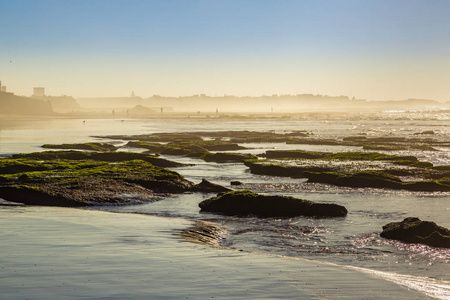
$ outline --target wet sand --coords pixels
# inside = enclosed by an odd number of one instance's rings
[[[5,299],[200,299],[428,299],[426,295],[408,287],[408,279],[399,278],[407,284],[397,284],[379,274],[312,261],[216,248],[184,240],[176,233],[194,224],[189,220],[130,214],[123,214],[65,208],[33,207],[0,207],[0,298]]]

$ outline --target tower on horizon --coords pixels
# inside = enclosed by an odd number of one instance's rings
[[[45,88],[43,87],[34,87],[33,92],[33,96],[36,97],[41,97],[45,96]]]
[[[6,93],[7,92],[6,87],[7,86],[2,86],[1,80],[0,82],[0,91]]]

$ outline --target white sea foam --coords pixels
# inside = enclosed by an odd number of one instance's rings
[[[425,277],[421,277],[391,273],[357,267],[349,266],[345,268],[359,271],[363,273],[368,274],[375,277],[384,279],[395,283],[418,291],[428,296],[438,299],[446,300],[450,299],[450,281],[437,280],[432,278]]]

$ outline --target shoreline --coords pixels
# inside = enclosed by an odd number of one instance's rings
[[[78,298],[93,299],[103,298],[114,299],[132,298],[137,299],[159,298],[172,299],[241,298],[314,299],[323,298],[346,299],[362,298],[369,299],[425,299],[430,297],[414,289],[414,285],[402,286],[398,284],[408,280],[393,273],[388,275],[401,279],[395,283],[380,275],[356,268],[294,258],[213,247],[183,240],[175,233],[192,226],[193,221],[183,219],[108,212],[82,209],[51,207],[6,207],[0,207],[0,218],[3,258],[1,262],[0,296],[7,298],[43,299],[53,297],[64,299]]]

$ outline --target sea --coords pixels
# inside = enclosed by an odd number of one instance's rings
[[[168,196],[163,200],[139,205],[99,206],[88,208],[130,214],[143,214],[196,221],[201,220],[214,224],[221,229],[216,244],[221,247],[288,257],[296,257],[334,264],[380,274],[397,274],[398,280],[408,280],[430,295],[442,299],[450,296],[450,249],[438,248],[389,240],[379,237],[383,226],[388,223],[401,221],[407,217],[417,217],[423,220],[432,221],[443,227],[450,228],[450,192],[419,192],[366,188],[348,188],[308,182],[304,179],[256,175],[250,173],[248,168],[240,163],[217,163],[178,156],[162,156],[188,165],[172,169],[197,184],[203,179],[234,189],[244,189],[263,194],[291,196],[322,203],[335,203],[345,206],[349,212],[345,218],[320,218],[306,217],[284,218],[231,217],[199,212],[198,203],[216,194],[191,193]],[[117,135],[131,135],[170,132],[221,131],[240,130],[283,133],[300,130],[308,132],[319,138],[340,138],[348,136],[363,135],[370,137],[417,137],[417,133],[433,131],[432,139],[450,142],[450,115],[449,111],[417,110],[413,111],[387,111],[367,114],[349,113],[332,114],[236,115],[229,117],[190,116],[178,114],[171,117],[144,119],[97,119],[20,117],[14,118],[0,118],[0,157],[7,157],[15,153],[25,153],[43,151],[42,144],[79,143],[105,141],[121,146],[127,142],[118,139],[106,139],[98,136]],[[249,148],[238,152],[261,154],[268,150],[295,149],[311,151],[364,151],[359,147],[328,145],[290,145],[283,143],[249,143],[240,145]],[[391,154],[412,155],[436,165],[450,165],[450,148],[441,147],[434,151],[415,150],[385,152]],[[231,186],[230,181],[241,181],[241,186]],[[120,151],[141,151],[137,149],[125,148]]]

